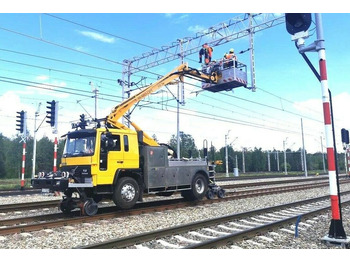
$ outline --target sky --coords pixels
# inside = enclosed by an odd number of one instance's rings
[[[95,113],[95,102],[93,90],[98,89],[97,118],[106,117],[112,109],[122,101],[122,88],[118,81],[123,78],[123,61],[132,59],[157,48],[170,45],[178,39],[195,36],[200,31],[242,15],[247,9],[241,10],[237,9],[237,13],[229,13],[224,9],[206,12],[202,9],[189,8],[187,12],[176,9],[155,11],[138,6],[134,12],[132,6],[127,8],[80,8],[67,9],[55,6],[51,8],[26,8],[18,14],[15,7],[8,8],[8,12],[0,14],[0,133],[9,138],[16,137],[16,111],[27,110],[29,134],[33,137],[35,112],[39,109],[37,138],[46,136],[53,140],[52,128],[45,121],[47,101],[59,101],[58,132],[59,137],[71,130],[71,124],[78,121],[81,113],[93,117]],[[214,93],[206,91],[195,93],[201,89],[199,81],[185,79],[185,104],[180,106],[179,125],[182,132],[192,135],[198,148],[202,148],[205,139],[217,149],[225,146],[225,139],[236,150],[260,148],[264,150],[283,150],[283,145],[295,151],[302,147],[301,120],[303,124],[305,147],[308,152],[325,152],[325,145],[321,86],[296,48],[283,23],[254,34],[255,54],[256,92],[241,87],[228,92]],[[350,55],[348,51],[350,19],[349,13],[322,13],[329,87],[332,93],[337,149],[342,152],[340,128],[350,129],[350,118],[348,114],[350,97],[347,68],[350,68]],[[172,85],[146,99],[132,112],[131,119],[149,135],[155,135],[160,142],[167,143],[177,130],[176,99],[177,89]],[[130,82],[138,83],[137,87],[154,83],[158,76],[166,74],[180,64],[180,59],[132,74]],[[249,39],[245,37],[214,47],[213,58],[220,59],[231,47],[238,53],[249,48]],[[248,82],[250,82],[250,56],[247,52],[238,55],[238,60],[248,66]],[[191,68],[201,68],[195,53],[184,58]],[[306,54],[318,71],[318,58],[316,52]],[[315,30],[310,30],[312,35],[306,40],[306,46],[316,40]],[[274,8],[270,9],[276,16],[284,14]],[[271,12],[264,7],[265,14]],[[316,28],[314,23],[309,29]]]

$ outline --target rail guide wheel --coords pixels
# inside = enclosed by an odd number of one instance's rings
[[[68,198],[69,197],[64,197],[60,203],[60,206],[59,207],[61,211],[65,214],[69,214],[73,209],[75,209],[74,203],[70,197]]]
[[[84,202],[82,208],[81,206],[81,211],[83,215],[94,216],[98,211],[98,206],[96,202],[92,199],[88,199]]]
[[[219,186],[214,183],[210,183],[208,187],[208,192],[207,190],[206,195],[207,199],[214,199],[214,198],[216,194],[218,198],[224,198],[225,196],[225,190],[223,189]]]

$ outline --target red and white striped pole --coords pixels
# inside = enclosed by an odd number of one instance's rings
[[[53,172],[56,172],[57,170],[57,143],[58,145],[57,138],[57,134],[55,134],[54,147],[54,161],[53,168]]]
[[[328,237],[334,239],[346,239],[346,235],[343,227],[341,215],[340,201],[339,197],[337,176],[336,167],[333,133],[331,111],[331,104],[329,91],[328,84],[326,64],[326,57],[325,50],[323,42],[324,41],[323,34],[321,15],[316,13],[316,26],[318,42],[318,52],[320,73],[320,77],[322,93],[323,111],[324,117],[325,133],[327,152],[328,169],[330,190],[331,209],[332,217],[331,223],[329,231]]]
[[[24,190],[25,182],[24,176],[25,174],[25,168],[26,152],[26,140],[24,140],[23,144],[22,157],[22,161],[21,178],[21,190]]]
[[[350,148],[348,144],[346,152],[347,154],[347,167],[348,169],[347,168],[348,173],[348,177],[350,177]]]

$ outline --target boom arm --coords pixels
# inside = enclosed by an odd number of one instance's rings
[[[152,93],[158,90],[164,86],[170,83],[179,77],[182,82],[183,76],[186,75],[191,76],[198,79],[202,81],[209,81],[215,83],[217,82],[217,75],[208,75],[201,72],[195,69],[189,68],[187,64],[182,64],[176,68],[166,75],[137,94],[129,98],[121,103],[122,104],[117,105],[107,117],[106,122],[111,125],[117,128],[122,129],[130,129],[118,121],[131,107]],[[156,146],[159,144],[147,135],[144,133],[144,143],[151,145]],[[137,132],[142,130],[134,123],[130,122],[132,126],[136,129]]]

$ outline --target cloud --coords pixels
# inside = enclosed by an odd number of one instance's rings
[[[49,76],[44,75],[40,75],[35,78],[37,81],[45,81],[49,80]]]
[[[76,46],[75,49],[80,52],[88,52],[89,50],[87,48],[80,46]]]
[[[94,40],[101,41],[99,42],[109,43],[111,44],[115,42],[115,38],[113,37],[108,37],[102,34],[94,32],[88,31],[78,31],[81,35],[85,36]]]
[[[191,32],[195,33],[202,32],[208,28],[206,28],[204,27],[199,25],[196,25],[188,27],[188,31]]]
[[[165,16],[167,19],[171,19],[171,22],[175,24],[179,24],[184,22],[187,21],[188,21],[189,15],[190,14],[182,14],[170,13],[166,13]]]

